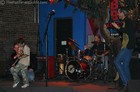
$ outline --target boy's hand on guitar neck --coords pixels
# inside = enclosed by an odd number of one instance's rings
[[[18,55],[14,56],[14,59],[19,59],[24,58],[30,55],[22,54],[23,55],[16,54]]]
[[[14,56],[14,59],[19,58],[21,56],[18,54]]]

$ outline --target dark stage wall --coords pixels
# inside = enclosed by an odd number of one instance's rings
[[[34,15],[37,15],[37,11],[35,11],[37,8],[38,7],[30,4],[7,4],[1,5],[0,3],[0,76],[5,74],[9,65],[10,60],[12,52],[12,48],[15,41],[17,39],[20,37],[24,37],[27,42],[27,43],[31,49],[31,51],[34,55],[35,54],[37,53],[38,35],[38,28],[37,16]]]

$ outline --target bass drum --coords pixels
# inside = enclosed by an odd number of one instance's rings
[[[67,77],[71,80],[86,79],[90,76],[91,72],[91,68],[87,61],[85,60],[78,61],[72,60],[74,61],[69,61],[66,66],[65,69],[65,73]]]

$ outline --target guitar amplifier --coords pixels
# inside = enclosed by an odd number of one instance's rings
[[[46,61],[46,57],[37,57],[38,63],[38,71],[40,71],[41,75],[42,78],[45,73],[46,71],[47,73],[47,77],[48,79],[53,78],[54,78],[55,74],[55,57],[53,56],[48,56],[48,57]],[[47,64],[48,64],[48,65],[47,66]],[[45,67],[45,65],[46,65],[46,66]],[[40,74],[39,73],[39,75],[40,75]]]
[[[140,86],[139,88],[140,82],[140,80],[130,80],[128,83],[128,92],[140,92]]]
[[[136,57],[132,57],[131,61],[130,62],[130,68],[131,78],[134,80],[140,80],[140,59]]]

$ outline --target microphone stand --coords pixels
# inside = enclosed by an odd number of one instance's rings
[[[48,86],[47,82],[48,76],[47,72],[48,74],[48,28],[51,18],[52,15],[50,13],[48,16],[48,20],[45,31],[44,36],[44,43],[46,40],[46,56],[45,69],[45,78],[46,88]]]

